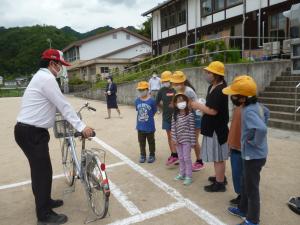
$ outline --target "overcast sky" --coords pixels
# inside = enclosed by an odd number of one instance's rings
[[[0,0],[0,26],[8,27],[40,25],[53,25],[59,28],[66,26],[70,26],[75,30],[79,32],[86,32],[101,26],[109,25],[115,28],[124,27],[131,25],[137,27],[147,19],[141,16],[141,14],[155,6],[159,3],[163,2],[163,0]]]

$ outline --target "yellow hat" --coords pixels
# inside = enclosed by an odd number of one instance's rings
[[[171,77],[171,80],[169,80],[173,83],[183,83],[186,79],[186,75],[181,71],[175,71]]]
[[[211,72],[211,73],[219,75],[224,76],[225,72],[224,64],[222,62],[218,61],[214,61],[210,63],[209,66],[204,68],[204,70]]]
[[[172,72],[168,71],[164,71],[161,75],[161,82],[166,82],[170,81],[172,74]]]
[[[145,89],[149,89],[149,85],[148,82],[144,81],[142,81],[137,84],[137,88],[135,89],[141,90]]]
[[[237,76],[233,81],[231,85],[223,89],[222,92],[227,95],[240,95],[249,97],[251,96],[255,96],[257,93],[257,86],[253,78],[247,75],[240,75],[242,76]]]

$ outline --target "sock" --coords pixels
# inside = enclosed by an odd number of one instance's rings
[[[171,156],[174,157],[178,158],[178,156],[177,152],[175,153],[174,154],[172,151]]]
[[[202,164],[203,164],[203,163],[202,159],[199,159],[195,161],[199,163]]]

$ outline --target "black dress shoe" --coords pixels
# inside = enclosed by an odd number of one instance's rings
[[[51,199],[50,202],[50,208],[57,208],[63,205],[64,204],[62,199],[61,201],[60,199],[56,200]]]
[[[63,224],[67,222],[68,220],[67,216],[63,214],[58,214],[51,210],[51,211],[48,212],[43,218],[39,219],[37,224],[39,225],[58,224],[56,225],[60,224]]]
[[[236,205],[237,207],[240,202],[241,196],[242,195],[238,195],[237,198],[230,200],[230,203],[231,205],[236,207]]]
[[[212,182],[212,183],[216,182],[216,177],[214,176],[210,176],[209,178],[208,176],[208,181]],[[224,185],[227,185],[228,184],[226,175],[224,178]]]
[[[207,192],[225,192],[226,190],[225,184],[223,183],[216,182],[210,185],[205,186],[204,189]]]

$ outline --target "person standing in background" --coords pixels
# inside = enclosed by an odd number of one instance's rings
[[[153,99],[156,99],[158,91],[160,90],[161,86],[161,81],[157,74],[157,72],[154,72],[152,76],[149,80],[149,90],[150,94]]]
[[[115,108],[118,113],[118,114],[121,119],[121,113],[118,107],[117,102],[117,94],[116,96],[117,90],[117,85],[113,82],[113,78],[110,76],[109,76],[106,78],[107,82],[106,88],[105,92],[107,104],[107,109],[108,117],[104,118],[106,119],[110,119],[111,117],[111,109],[114,108]]]

